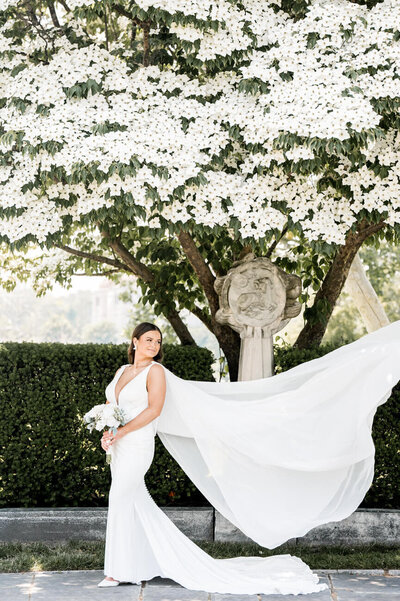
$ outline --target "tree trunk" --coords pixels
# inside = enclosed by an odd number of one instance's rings
[[[213,331],[226,358],[228,364],[230,379],[230,381],[237,381],[239,369],[239,360],[241,339],[238,333],[228,326],[219,324],[212,316]]]
[[[191,235],[187,232],[181,230],[177,237],[186,256],[193,268],[203,289],[208,302],[211,316],[211,330],[215,335],[222,350],[227,360],[229,371],[231,381],[237,381],[238,376],[239,364],[240,346],[241,342],[239,334],[227,325],[222,325],[215,319],[215,315],[219,307],[219,301],[218,296],[214,288],[215,277],[211,270],[198,249]]]
[[[369,224],[361,222],[357,231],[348,234],[344,245],[339,248],[335,257],[326,275],[321,287],[315,297],[313,305],[309,311],[309,317],[305,325],[299,335],[294,345],[296,348],[307,348],[312,345],[318,345],[321,343],[334,308],[345,283],[352,263],[359,249],[366,238],[384,227],[385,223],[381,222],[377,224]]]
[[[166,316],[178,337],[182,345],[194,345],[196,344],[186,325],[181,318],[177,311],[170,311]]]
[[[349,293],[361,315],[368,332],[374,331],[384,326],[389,324],[389,320],[381,303],[370,281],[367,276],[364,268],[358,253],[357,253],[351,266],[345,286],[345,290]]]

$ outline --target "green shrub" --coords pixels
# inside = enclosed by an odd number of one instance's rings
[[[125,345],[101,344],[5,343],[0,345],[0,506],[89,506],[106,505],[111,473],[105,462],[105,455],[100,445],[101,434],[97,432],[89,433],[81,418],[93,405],[105,402],[104,391],[119,366],[127,362]],[[157,503],[164,505],[171,503],[188,504],[193,498],[198,505],[205,500],[156,438],[156,453],[153,465],[146,476],[146,482]],[[196,380],[213,380],[211,366],[213,359],[211,352],[203,348],[165,345],[164,365],[180,377]]]
[[[372,433],[376,451],[375,456],[375,474],[373,483],[360,507],[400,508],[400,390],[400,384],[395,387],[389,400],[383,405],[379,406],[374,418]],[[336,348],[332,345],[325,345],[306,349],[295,349],[285,346],[275,348],[276,373],[278,373],[294,367],[299,364],[322,356]]]
[[[82,415],[94,405],[104,401],[104,390],[119,366],[126,362],[126,345],[101,344],[5,343],[0,346],[0,506],[106,506],[110,479],[110,471],[100,444],[100,432],[89,433],[82,421]],[[387,403],[379,407],[374,420],[373,435],[376,448],[375,481],[361,506],[367,507],[400,508],[400,466],[398,461],[400,442],[400,386],[397,386]],[[152,496],[159,505],[203,505],[208,503],[164,448],[157,436],[154,462],[146,476],[146,483]],[[204,348],[166,345],[163,364],[181,378],[196,380],[213,380],[211,366],[213,359],[211,352]],[[275,353],[276,371],[281,372],[333,350],[332,345],[302,350],[278,347]]]

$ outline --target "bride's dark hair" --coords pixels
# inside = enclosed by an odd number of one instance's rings
[[[160,334],[161,339],[161,343],[159,351],[157,355],[152,359],[155,361],[161,362],[163,354],[162,349],[162,333],[160,329],[155,325],[148,322],[144,322],[137,325],[133,331],[131,338],[131,342],[128,349],[128,357],[129,363],[134,364],[135,352],[133,338],[139,339],[144,333],[157,330]]]

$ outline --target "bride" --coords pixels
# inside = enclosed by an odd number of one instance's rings
[[[266,557],[240,557],[228,559],[213,559],[182,533],[153,501],[145,487],[144,476],[152,463],[156,433],[171,454],[214,507],[253,540],[266,547],[275,548],[290,538],[302,536],[317,525],[346,518],[357,508],[372,482],[374,470],[374,447],[371,435],[373,417],[378,406],[386,401],[400,376],[400,325],[398,321],[351,344],[274,377],[247,382],[224,383],[184,381],[162,366],[162,333],[156,325],[141,323],[134,330],[128,353],[130,363],[119,368],[106,390],[107,402],[120,405],[127,415],[127,423],[118,429],[115,436],[105,431],[101,441],[102,449],[112,451],[111,476],[106,539],[103,587],[116,586],[122,581],[136,583],[158,576],[167,577],[190,589],[221,593],[305,594],[320,591],[326,587],[302,560],[289,554]]]

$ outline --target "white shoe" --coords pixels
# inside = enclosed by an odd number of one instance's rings
[[[113,580],[107,580],[105,577],[98,585],[98,587],[112,587],[117,586],[121,583],[119,581]]]

